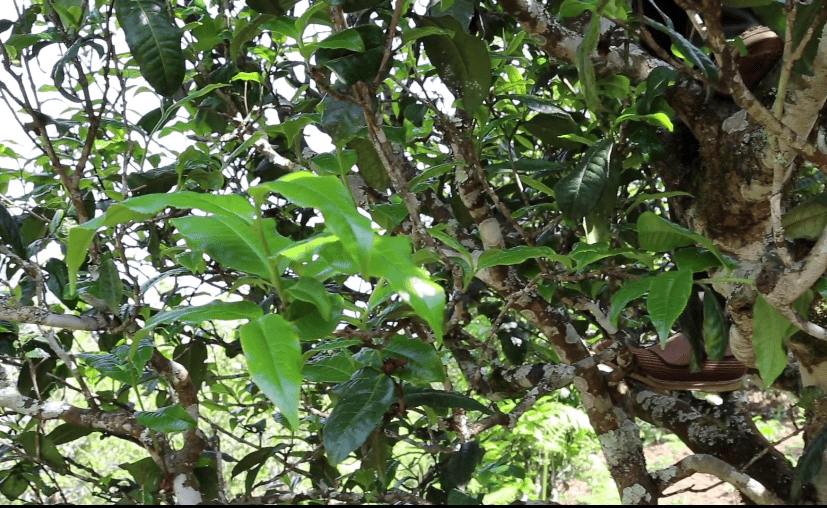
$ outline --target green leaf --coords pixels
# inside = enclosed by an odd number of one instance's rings
[[[679,270],[662,273],[652,278],[651,284],[647,301],[647,309],[651,319],[658,333],[662,346],[668,337],[674,323],[683,311],[689,298],[692,287],[692,272]]]
[[[124,384],[131,385],[135,382],[140,379],[139,372],[127,362],[110,353],[102,353],[98,354],[83,354],[77,355],[93,368],[102,374]]]
[[[557,254],[553,249],[546,247],[520,246],[508,249],[491,249],[487,250],[481,254],[477,262],[477,268],[480,270],[494,266],[519,264],[529,259],[540,258],[544,258],[550,261],[563,263],[567,268],[571,269],[573,265],[572,260],[568,257]]]
[[[579,142],[561,137],[570,134],[580,134],[580,129],[572,117],[565,111],[552,113],[543,113],[535,115],[528,121],[522,124],[521,127],[544,143],[553,147],[557,147],[567,149],[578,149],[583,145]]]
[[[298,0],[246,0],[248,7],[257,12],[263,14],[267,14],[275,16],[280,16],[284,14],[297,3]]]
[[[272,18],[267,15],[258,15],[247,24],[246,20],[239,19],[237,25],[230,43],[230,56],[233,62],[238,62],[239,56],[243,45],[255,37],[261,34],[261,25]]]
[[[443,83],[462,100],[465,110],[472,115],[480,107],[487,96],[491,85],[492,68],[487,43],[466,33],[459,22],[449,15],[441,17],[423,17],[421,23],[422,27],[434,27],[452,31],[453,37],[445,35],[429,35],[422,39],[427,56],[436,69]]]
[[[336,145],[343,146],[358,135],[361,130],[366,127],[364,114],[360,106],[351,102],[337,100],[332,97],[328,96],[324,98],[322,103],[323,107],[321,121],[321,125],[325,132],[330,135]]]
[[[410,241],[404,237],[383,237],[377,237],[374,247],[374,255],[371,267],[371,275],[378,277],[384,277],[394,291],[399,293],[402,298],[412,306],[419,316],[427,321],[435,333],[438,342],[442,340],[446,299],[443,289],[431,280],[430,275],[424,270],[413,264],[410,259],[412,248]]]
[[[171,96],[183,85],[185,73],[184,56],[181,47],[181,30],[175,26],[170,18],[165,0],[115,0],[115,12],[121,27],[125,33],[127,44],[145,79],[160,95]]]
[[[712,241],[703,236],[681,226],[673,223],[648,210],[642,214],[638,220],[637,226],[639,237],[640,249],[661,252],[669,251],[676,248],[697,243],[712,252],[722,265],[730,269],[733,267],[733,262],[722,255]]]
[[[639,111],[643,114],[652,113],[655,101],[662,96],[676,76],[678,72],[670,67],[662,66],[653,70],[646,79],[646,89],[642,98],[641,98]]]
[[[719,361],[723,358],[729,342],[729,332],[727,322],[720,304],[711,289],[705,289],[703,301],[704,312],[703,329],[703,334],[705,349],[708,356],[711,360]]]
[[[184,307],[158,313],[146,322],[145,328],[151,328],[162,324],[174,322],[182,322],[190,324],[199,324],[205,321],[220,320],[255,319],[262,315],[262,311],[259,306],[249,301],[227,302],[218,301],[201,306]]]
[[[610,165],[610,160],[613,144],[612,139],[605,139],[590,147],[580,160],[575,169],[555,185],[555,195],[560,209],[568,216],[575,219],[581,219],[597,206],[605,185],[609,177]]]
[[[816,196],[811,200],[797,206],[784,215],[782,222],[787,238],[795,239],[798,238],[817,239],[827,226],[827,195],[821,194]]]
[[[703,248],[695,247],[688,247],[683,249],[678,250],[673,253],[672,258],[677,265],[679,269],[694,272],[692,273],[702,272],[712,268],[720,267],[721,263],[713,253]]]
[[[336,294],[328,294],[330,306],[330,314],[326,317],[322,316],[321,311],[316,304],[300,300],[292,301],[283,316],[297,329],[300,340],[305,341],[315,340],[326,336],[333,332],[342,320],[344,305],[343,297]]]
[[[320,313],[325,320],[329,320],[332,313],[332,305],[330,296],[322,283],[315,279],[307,277],[301,277],[290,286],[285,285],[285,289],[293,298],[314,304],[318,308]]]
[[[344,247],[358,265],[363,273],[369,273],[370,259],[374,238],[369,219],[359,214],[348,191],[344,187],[338,178],[331,176],[320,177],[308,172],[296,172],[287,175],[276,181],[267,183],[252,189],[264,189],[281,194],[287,199],[301,206],[316,208],[325,216],[325,225],[341,240]]]
[[[29,456],[34,457],[38,457],[48,464],[60,471],[65,471],[67,467],[65,460],[55,444],[47,437],[37,432],[32,431],[28,431],[15,436],[12,440],[18,443]]]
[[[205,252],[225,267],[233,268],[242,272],[257,275],[267,280],[271,280],[269,253],[277,252],[291,244],[289,240],[275,233],[275,219],[264,219],[262,227],[268,244],[267,249],[261,242],[258,235],[258,226],[250,224],[234,216],[223,216],[217,215],[209,217],[193,216],[176,219],[171,221],[182,235],[186,238],[190,247],[194,250]]]
[[[299,424],[298,411],[301,383],[301,349],[298,337],[293,327],[279,315],[269,314],[249,323],[240,329],[242,347],[248,362],[248,368],[255,383],[281,411],[293,429],[298,429]]]
[[[797,464],[791,492],[792,504],[798,504],[801,493],[801,489],[804,485],[813,481],[824,466],[823,461],[824,453],[827,448],[827,426],[823,426],[816,436],[810,440]]]
[[[495,413],[480,402],[456,392],[451,392],[424,387],[417,387],[406,383],[403,388],[405,403],[408,407],[427,406],[437,409],[458,408],[481,412],[490,415]]]
[[[98,286],[100,291],[101,296],[110,311],[115,314],[119,314],[120,310],[121,299],[123,295],[123,285],[117,268],[111,257],[107,257],[101,264],[99,272]]]
[[[347,142],[347,147],[355,151],[357,156],[357,166],[360,174],[370,188],[378,190],[386,189],[390,183],[390,178],[384,165],[372,143],[367,138],[361,137],[357,137]]]
[[[611,297],[611,307],[610,320],[617,327],[619,315],[629,302],[641,297],[648,292],[651,286],[653,278],[649,277],[643,279],[633,280],[628,282]]]
[[[246,199],[238,195],[214,195],[183,191],[172,194],[153,194],[132,198],[121,203],[114,204],[108,208],[106,213],[70,230],[66,259],[70,280],[71,292],[74,293],[78,268],[83,263],[96,230],[104,226],[111,226],[132,221],[143,221],[152,217],[160,211],[168,207],[183,209],[196,208],[206,212],[220,215],[235,216],[251,224],[255,218],[254,209]]]
[[[401,378],[424,383],[444,381],[444,367],[433,345],[425,343],[418,339],[410,339],[401,335],[395,335],[382,351],[383,356],[390,356],[395,358],[407,360],[407,364],[400,370],[395,372]]]
[[[324,424],[324,446],[330,462],[335,465],[343,461],[351,451],[362,445],[374,429],[380,424],[385,413],[395,398],[393,381],[387,376],[373,368],[363,368],[356,372],[349,381],[339,386],[338,391],[343,395]]]
[[[151,493],[157,492],[160,487],[160,484],[165,475],[154,461],[152,457],[147,457],[129,464],[124,463],[118,466],[130,473],[137,484],[140,485],[143,491]]]
[[[71,442],[81,438],[83,438],[94,432],[94,430],[88,427],[66,423],[58,426],[46,436],[57,446]]]
[[[349,380],[356,370],[356,365],[347,352],[341,352],[333,356],[324,357],[305,363],[302,371],[302,375],[306,381],[313,382],[336,383],[341,383]]]
[[[580,88],[586,103],[590,111],[595,112],[600,111],[602,107],[597,87],[594,66],[591,55],[596,51],[600,36],[600,27],[603,7],[607,3],[607,0],[602,0],[592,13],[592,17],[579,46],[578,46],[575,57],[575,64],[577,68],[580,81]]]
[[[138,411],[135,415],[138,422],[146,427],[161,433],[181,432],[196,428],[196,422],[192,415],[185,410],[179,403],[174,405],[160,408],[154,411]]]
[[[787,364],[786,340],[799,329],[767,302],[763,295],[758,294],[753,311],[753,344],[756,355],[756,365],[766,386],[770,386],[783,371]],[[794,306],[799,312],[806,311],[812,298],[812,292],[808,291],[795,302]]]
[[[371,82],[375,79],[380,67],[384,52],[384,31],[376,24],[365,24],[338,32],[318,43],[306,44],[300,51],[306,58],[315,50],[316,65],[330,68],[345,86],[350,86],[359,81]]]

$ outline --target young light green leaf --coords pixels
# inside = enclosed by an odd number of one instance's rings
[[[195,428],[196,422],[192,415],[178,404],[160,408],[155,411],[140,411],[135,414],[137,422],[151,429],[162,433],[181,432]]]
[[[152,194],[136,197],[123,202],[114,204],[107,209],[106,213],[70,230],[66,258],[69,273],[71,292],[74,293],[78,269],[85,259],[90,244],[97,229],[104,226],[111,226],[132,221],[143,221],[154,216],[158,212],[168,207],[183,209],[195,208],[218,215],[235,216],[251,224],[255,218],[254,208],[246,199],[238,195],[216,195],[183,191],[172,194]]]
[[[270,261],[267,254],[277,252],[290,245],[290,240],[275,233],[275,219],[264,219],[262,228],[268,247],[264,246],[259,238],[257,225],[250,224],[235,216],[214,215],[209,217],[192,216],[175,219],[171,221],[185,238],[192,249],[205,252],[222,265],[246,273],[257,275],[267,280],[271,279]],[[276,276],[282,275],[276,272]]]
[[[362,445],[374,429],[380,424],[385,413],[395,397],[393,380],[381,372],[372,368],[363,368],[356,372],[349,381],[341,385],[336,390],[343,394],[324,424],[324,446],[330,462],[335,465],[344,460],[350,452]]]
[[[395,291],[414,308],[419,316],[426,320],[434,331],[438,341],[442,340],[446,299],[443,289],[432,281],[428,273],[412,263],[410,259],[412,248],[410,241],[404,237],[392,237],[382,236],[377,238],[374,247],[374,255],[371,267],[371,275],[377,277],[384,277]]]
[[[242,346],[253,381],[281,411],[293,429],[297,429],[299,424],[298,411],[301,383],[301,349],[298,337],[293,327],[278,314],[268,314],[248,323],[241,328],[240,333]]]
[[[683,311],[689,298],[692,287],[692,272],[679,270],[661,273],[653,278],[651,284],[647,300],[647,309],[651,319],[657,331],[662,345],[665,344],[674,323]]]
[[[578,163],[575,169],[556,184],[554,190],[559,207],[569,217],[579,220],[586,216],[590,211],[596,207],[609,176],[611,155],[613,144],[612,139],[604,139],[589,148]]]
[[[350,195],[338,178],[331,176],[320,177],[308,172],[297,172],[257,187],[281,194],[289,200],[302,206],[315,208],[321,211],[325,218],[325,224],[341,241],[346,250],[351,254],[363,273],[369,272],[370,258],[373,247],[374,235],[371,229],[370,220],[358,213]]]
[[[162,324],[178,321],[191,324],[199,324],[205,321],[220,320],[255,319],[262,315],[263,310],[257,305],[248,301],[241,301],[237,302],[215,302],[201,306],[176,308],[171,310],[160,312],[149,319],[141,330],[135,336],[135,341],[139,341],[148,335],[151,329]]]
[[[753,344],[756,355],[756,365],[766,386],[770,386],[783,371],[787,364],[786,340],[799,329],[767,302],[767,300],[759,293],[753,311]],[[813,296],[809,290],[795,302],[794,306],[799,312],[806,311]]]

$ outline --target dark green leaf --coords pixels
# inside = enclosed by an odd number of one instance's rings
[[[123,285],[117,268],[111,257],[107,257],[101,264],[99,271],[98,287],[101,297],[111,312],[117,315],[120,310],[121,299],[123,295]]]
[[[569,134],[580,134],[580,129],[568,113],[563,112],[559,112],[554,114],[548,114],[544,113],[536,115],[522,125],[524,129],[544,143],[552,147],[557,147],[567,149],[579,149],[582,145],[580,142],[560,137]]]
[[[354,104],[347,101],[339,101],[332,97],[326,96],[322,103],[324,107],[322,111],[321,123],[322,127],[327,134],[331,136],[335,144],[342,146],[348,143],[351,139],[355,138],[361,129],[366,127],[364,114],[358,104]]]
[[[713,82],[717,82],[719,78],[718,70],[714,62],[699,48],[695,46],[682,35],[676,31],[670,22],[668,27],[661,24],[646,17],[645,20],[646,24],[668,35],[681,54],[691,61],[695,65]]]
[[[445,35],[431,35],[423,38],[424,47],[429,59],[436,69],[443,83],[462,100],[465,110],[472,114],[480,107],[487,96],[491,85],[491,74],[492,70],[487,43],[466,33],[458,21],[449,15],[440,17],[422,17],[422,27],[435,27],[453,31],[453,37]]]
[[[475,400],[458,393],[417,386],[407,384],[403,387],[406,406],[410,407],[423,406],[428,406],[437,409],[460,408],[474,411],[478,411],[489,415],[494,414],[492,410]]]
[[[374,429],[380,424],[385,413],[395,397],[393,381],[387,376],[373,368],[363,368],[356,372],[351,380],[339,386],[342,396],[324,425],[324,446],[330,461],[334,465],[344,460],[350,452],[362,445]]]
[[[407,360],[407,364],[399,371],[395,372],[401,378],[424,383],[435,382],[441,382],[444,378],[444,368],[433,345],[425,343],[418,339],[410,338],[396,334],[382,351],[383,356],[390,356],[395,358]]]
[[[608,179],[610,168],[610,160],[613,144],[612,139],[605,139],[590,147],[583,156],[574,170],[555,185],[555,194],[559,207],[565,214],[574,219],[581,219],[596,207]]]
[[[48,464],[60,471],[64,471],[67,467],[65,460],[55,444],[48,437],[33,431],[26,431],[13,438],[23,449],[29,455],[33,457],[39,457]]]
[[[380,190],[386,189],[390,183],[390,178],[384,165],[372,143],[368,139],[361,137],[356,137],[347,143],[348,148],[355,150],[357,157],[357,166],[359,170],[359,174],[363,177],[367,185],[373,189]]]
[[[816,436],[810,440],[797,464],[792,489],[791,496],[793,504],[798,504],[800,498],[802,486],[813,481],[824,466],[823,462],[823,458],[827,444],[827,426],[823,426]]]
[[[166,3],[162,0],[115,0],[115,10],[120,26],[124,30],[128,46],[144,77],[151,86],[161,95],[171,96],[182,86],[185,74],[184,57],[181,47],[181,30],[175,26],[170,18]]]
[[[19,225],[15,219],[8,211],[4,205],[0,202],[0,240],[7,244],[16,255],[22,259],[28,259],[27,249],[20,232]]]
[[[246,0],[248,7],[257,12],[264,14],[269,14],[275,16],[280,16],[284,14],[297,3],[298,0]]]
[[[703,302],[704,311],[703,326],[703,335],[706,353],[711,360],[720,360],[723,358],[729,342],[729,332],[727,322],[720,304],[710,288],[705,291]]]
[[[83,438],[94,432],[92,428],[65,423],[58,426],[48,434],[48,438],[57,446],[71,442],[81,438]]]

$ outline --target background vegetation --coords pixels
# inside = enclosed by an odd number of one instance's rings
[[[827,58],[824,2],[731,1],[682,0],[634,6],[625,0],[499,1],[278,0],[13,0],[0,21],[0,96],[10,111],[7,139],[0,144],[0,404],[2,408],[0,494],[10,501],[145,503],[397,502],[467,504],[554,499],[564,480],[589,472],[597,490],[596,457],[601,453],[618,496],[590,500],[653,504],[676,482],[699,471],[716,475],[754,502],[827,501],[823,456],[827,437],[827,356],[824,308],[827,243],[824,186],[827,152],[821,125]],[[775,449],[756,427],[741,391],[709,399],[651,388],[625,376],[639,372],[627,346],[662,342],[680,330],[693,346],[691,370],[731,349],[768,384],[791,392],[803,409],[804,453],[797,465]],[[694,453],[674,464],[646,464],[640,422],[646,434],[669,431]],[[758,48],[729,16],[770,27]]]

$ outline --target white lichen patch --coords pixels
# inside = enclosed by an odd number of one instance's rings
[[[721,437],[718,431],[714,428],[708,425],[702,425],[698,423],[691,423],[688,427],[688,434],[692,439],[709,444],[713,444]]]
[[[669,467],[659,470],[653,473],[654,477],[661,482],[665,483],[670,481],[676,476],[677,472],[677,468],[674,466],[669,466]]]
[[[66,411],[70,410],[70,406],[60,401],[48,401],[43,404],[41,413],[44,418],[49,419],[57,418]]]
[[[651,496],[641,484],[635,484],[631,486],[623,489],[622,498],[621,502],[625,505],[638,505],[651,500]]]
[[[616,430],[607,432],[599,436],[600,441],[608,464],[612,467],[616,467],[622,465],[627,464],[632,456],[631,451],[641,448],[641,443],[637,426],[630,420],[625,420]]]
[[[741,110],[724,120],[722,124],[722,128],[725,132],[730,133],[740,131],[746,129],[749,124],[747,120],[747,110]]]
[[[565,339],[566,343],[573,344],[577,344],[583,342],[580,336],[575,329],[570,323],[566,323],[566,335]]]

